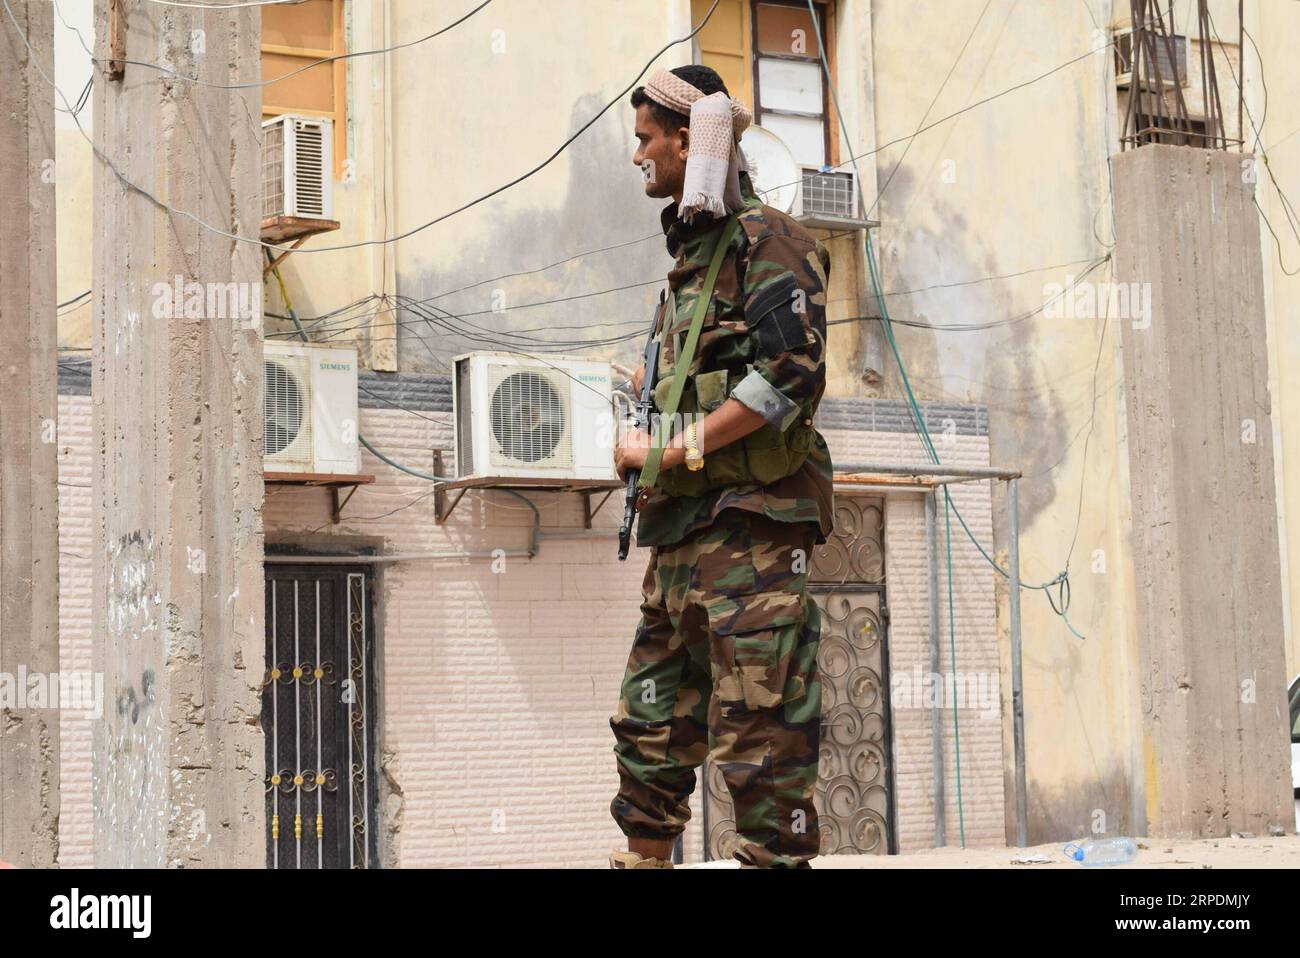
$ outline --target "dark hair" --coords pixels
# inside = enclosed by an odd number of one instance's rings
[[[631,94],[631,104],[635,109],[646,103],[650,108],[650,115],[665,131],[671,134],[683,127],[689,127],[689,116],[668,108],[656,102],[646,94],[644,86],[637,86]],[[703,65],[687,65],[670,70],[671,73],[695,87],[706,96],[718,92],[730,95],[719,74],[711,68]]]

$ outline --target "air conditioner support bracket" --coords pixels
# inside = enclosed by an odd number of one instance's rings
[[[527,493],[551,492],[556,493],[577,493],[583,497],[584,528],[590,529],[595,516],[615,492],[626,487],[624,483],[615,479],[585,479],[534,477],[489,477],[476,476],[449,480],[436,484],[434,491],[435,521],[440,525],[445,523],[469,489],[499,489]],[[445,475],[442,450],[433,450],[433,473],[438,476]],[[592,496],[602,496],[597,503],[592,504]],[[447,499],[454,492],[455,498]]]
[[[273,270],[294,251],[303,245],[309,237],[308,235],[303,235],[296,240],[287,250],[285,250],[273,259],[264,267],[263,274],[265,276]]]
[[[446,494],[443,490],[443,484],[439,483],[435,488],[434,496],[435,500],[435,511],[436,523],[440,525],[444,524],[469,489],[461,488],[450,506],[446,506]]]
[[[279,255],[271,258],[272,248],[267,248],[268,263],[264,265],[263,276],[267,276],[290,255],[305,243],[309,238],[322,233],[338,230],[341,225],[339,221],[316,218],[279,215],[265,218],[261,221],[260,236],[263,243],[273,244]],[[286,248],[283,244],[292,243]]]
[[[341,502],[339,498],[339,486],[330,486],[331,496],[331,519],[333,524],[339,523],[342,509],[354,495],[358,487],[354,485],[350,487],[348,492]]]
[[[584,528],[588,529],[592,529],[592,520],[595,515],[604,505],[612,495],[615,490],[611,489],[605,493],[593,510],[591,503],[591,498],[593,494],[590,490],[583,493],[584,503]]]
[[[360,485],[370,484],[375,481],[375,476],[366,474],[298,473],[266,471],[264,475],[264,482],[269,485],[292,485],[310,487],[325,487],[329,489],[331,500],[331,521],[335,524],[341,521],[341,510],[347,503]],[[340,501],[338,491],[343,488],[349,489],[347,495]]]

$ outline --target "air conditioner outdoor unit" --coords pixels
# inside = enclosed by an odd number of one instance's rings
[[[359,471],[357,376],[357,355],[355,349],[269,341],[264,344],[264,465],[266,472],[279,472],[358,475]]]
[[[1168,39],[1158,36],[1153,36],[1156,59],[1163,87],[1188,86],[1191,61],[1191,52],[1187,37],[1183,35],[1172,35]],[[1114,47],[1116,82],[1117,88],[1128,89],[1133,85],[1132,69],[1134,33],[1131,27],[1114,31]],[[1144,50],[1144,78],[1141,89],[1155,90],[1155,72]],[[1172,46],[1172,60],[1170,53]]]
[[[286,113],[263,122],[262,164],[263,168],[263,218],[281,216],[324,219],[333,219],[333,147],[332,120]]]
[[[614,418],[612,404],[611,366],[607,363],[561,358],[545,361],[504,353],[476,352],[454,358],[454,403],[456,478],[616,480],[612,454]]]

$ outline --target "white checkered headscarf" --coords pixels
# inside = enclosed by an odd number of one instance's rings
[[[744,204],[739,185],[739,171],[746,168],[743,154],[739,147],[740,138],[752,121],[752,115],[744,104],[720,91],[707,96],[694,86],[667,70],[660,69],[648,79],[644,87],[646,95],[660,105],[690,117],[690,142],[683,195],[678,213],[687,223],[700,211],[719,217],[739,210]]]

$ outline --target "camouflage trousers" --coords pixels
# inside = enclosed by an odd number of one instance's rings
[[[805,586],[816,534],[812,524],[780,522],[752,512],[726,510],[710,525],[681,542],[653,549],[643,587],[642,614],[623,681],[617,712],[611,719],[621,785],[610,810],[626,836],[670,840],[681,834],[691,814],[688,801],[696,785],[696,770],[707,757],[718,767],[733,800],[740,862],[765,867],[799,867],[817,854],[820,833],[813,798],[818,769],[821,697],[817,660],[820,618]]]

